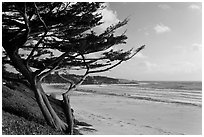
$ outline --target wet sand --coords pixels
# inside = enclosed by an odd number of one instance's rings
[[[180,135],[184,134],[191,135],[198,135],[202,134],[202,108],[195,106],[183,105],[168,103],[164,103],[151,101],[141,100],[119,96],[104,95],[100,94],[92,93],[86,93],[77,91],[72,93],[71,98],[71,105],[75,112],[74,113],[76,119],[86,122],[92,125],[93,130],[82,130],[81,132],[86,135]],[[54,90],[48,86],[44,86],[46,90],[50,92],[55,91],[56,93],[56,89]]]

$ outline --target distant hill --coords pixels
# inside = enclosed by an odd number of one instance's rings
[[[113,78],[105,76],[87,76],[83,83],[81,84],[138,84],[138,81],[134,80],[121,79]],[[48,83],[67,83],[67,81],[58,76],[56,73],[49,75],[43,79],[43,82]],[[17,79],[21,78],[23,77],[17,74],[12,73],[5,71],[1,72],[4,74],[3,77],[3,78],[7,79],[9,78],[14,79],[12,78]],[[82,76],[81,75],[77,75],[73,74],[65,75],[61,74],[64,75],[62,76],[69,79],[75,82],[78,82]]]
[[[84,81],[82,84],[127,84],[138,83],[138,82],[134,80],[120,79],[113,78],[104,76],[88,76]],[[61,78],[56,74],[51,74],[45,78],[43,82],[48,83],[65,83],[68,81],[66,81]],[[63,75],[63,77],[68,78],[75,82],[79,81],[82,76],[73,74],[68,74],[70,75]]]

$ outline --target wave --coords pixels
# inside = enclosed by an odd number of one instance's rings
[[[91,90],[85,90],[81,89],[78,91],[83,92],[89,92],[93,93],[106,95],[117,96],[126,97],[136,99],[150,101],[152,101],[166,103],[171,103],[183,105],[188,105],[202,107],[202,103],[196,99],[194,100],[187,98],[187,100],[186,100],[182,98],[174,97],[176,98],[171,98],[167,97],[165,98],[161,95],[158,94],[158,96],[145,95],[137,94],[139,95],[133,94],[135,95],[131,94],[133,95],[126,93],[122,94],[118,94],[113,92],[99,92]]]
[[[186,89],[165,89],[148,87],[142,86],[144,87],[139,87],[134,84],[127,85],[121,84],[119,85],[113,84],[111,85],[83,85],[78,88],[77,91],[87,93],[102,94],[106,95],[119,96],[137,99],[151,101],[167,103],[172,103],[185,105],[189,105],[201,107],[202,105],[202,91],[196,88],[193,90],[192,88],[188,90]],[[64,84],[60,84],[62,85],[56,84],[58,85],[50,85],[50,87],[59,89],[66,89],[66,85]]]
[[[202,105],[202,91],[198,90],[194,90],[190,89],[191,90],[181,89],[160,89],[156,88],[144,87],[132,86],[136,84],[134,84],[128,85],[130,84],[123,86],[125,85],[119,85],[113,84],[115,85],[97,86],[98,85],[92,86],[87,86],[89,87],[84,86],[80,89],[83,91],[94,92],[94,93],[110,95],[118,96],[122,96],[132,98],[143,100],[154,101],[158,102],[173,103],[187,105],[199,106],[200,108]]]
[[[160,102],[167,103],[174,103],[184,105],[191,105],[195,106],[202,107],[202,104],[191,102],[186,102],[182,100],[165,100],[154,98],[147,97],[137,96],[130,96],[130,98],[138,99],[152,101]]]

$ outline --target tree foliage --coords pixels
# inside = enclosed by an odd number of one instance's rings
[[[11,52],[15,50],[22,57],[21,59],[30,67],[37,69],[39,73],[48,68],[52,69],[58,66],[60,67],[69,66],[69,68],[81,66],[79,67],[84,68],[86,63],[91,68],[96,68],[111,65],[113,61],[118,61],[127,60],[130,55],[132,50],[124,52],[123,50],[115,51],[111,50],[107,52],[106,50],[114,45],[122,44],[126,43],[127,36],[123,34],[115,37],[114,33],[117,29],[127,24],[128,19],[108,27],[105,31],[100,34],[93,32],[93,28],[103,23],[100,21],[102,17],[98,10],[104,8],[101,3],[58,3],[54,2],[52,3],[3,3],[3,46],[5,50]],[[92,59],[86,59],[83,62],[82,55],[99,52],[99,51],[106,51],[98,58]],[[60,56],[55,56],[56,52],[62,55]],[[30,53],[25,55],[25,51],[30,51]],[[19,52],[21,48],[23,52]]]
[[[81,84],[87,75],[93,73],[103,72],[111,69],[122,63],[122,62],[130,59],[145,46],[142,46],[136,50],[132,49],[125,51],[123,49],[117,50],[111,50],[110,47],[121,44],[126,44],[127,37],[124,32],[120,35],[115,34],[116,31],[128,23],[128,19],[126,19],[110,26],[100,33],[96,32],[94,28],[102,24],[102,16],[99,11],[106,7],[102,3],[96,2],[84,2],[75,3],[67,2],[2,2],[2,45],[5,51],[3,55],[3,63],[8,63],[14,66],[24,79],[27,81],[31,88],[36,94],[37,100],[48,123],[60,129],[66,130],[67,125],[61,122],[55,114],[49,104],[40,85],[43,78],[45,77],[53,71],[59,71],[67,69],[86,69],[84,76],[76,84],[67,79],[67,80],[71,85],[67,92],[64,95],[65,106],[69,107],[69,102],[66,97],[69,91],[74,89],[77,85]],[[97,53],[101,56],[94,57],[88,56],[93,53]],[[68,116],[67,122],[70,128],[70,119]],[[70,108],[69,112],[65,109],[65,113],[70,113]]]

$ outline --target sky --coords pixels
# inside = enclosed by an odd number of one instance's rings
[[[107,8],[102,13],[104,16],[103,20],[106,22],[100,27],[103,29],[110,25],[122,20],[128,17],[130,20],[123,30],[118,30],[121,32],[127,29],[126,35],[128,36],[127,44],[116,48],[121,48],[128,49],[133,47],[136,48],[142,45],[146,45],[146,48],[133,58],[126,62],[107,72],[102,73],[99,75],[103,75],[118,78],[123,78],[133,80],[151,80],[174,81],[202,81],[202,3],[197,2],[193,3],[187,2],[165,2],[161,3],[157,2],[113,2],[111,3],[106,3]]]
[[[128,24],[117,32],[119,34],[123,33],[127,29],[126,34],[128,38],[126,45],[120,45],[112,48],[118,49],[122,48],[126,50],[133,48],[137,48],[143,45],[146,45],[145,49],[140,52],[134,57],[132,59],[125,62],[107,72],[99,73],[94,75],[101,75],[110,77],[144,81],[202,81],[202,2],[196,2],[193,3],[189,2],[108,2],[104,4],[107,6],[102,12],[104,24],[103,24],[96,29],[102,32],[109,26],[125,19],[128,18],[129,20]]]

